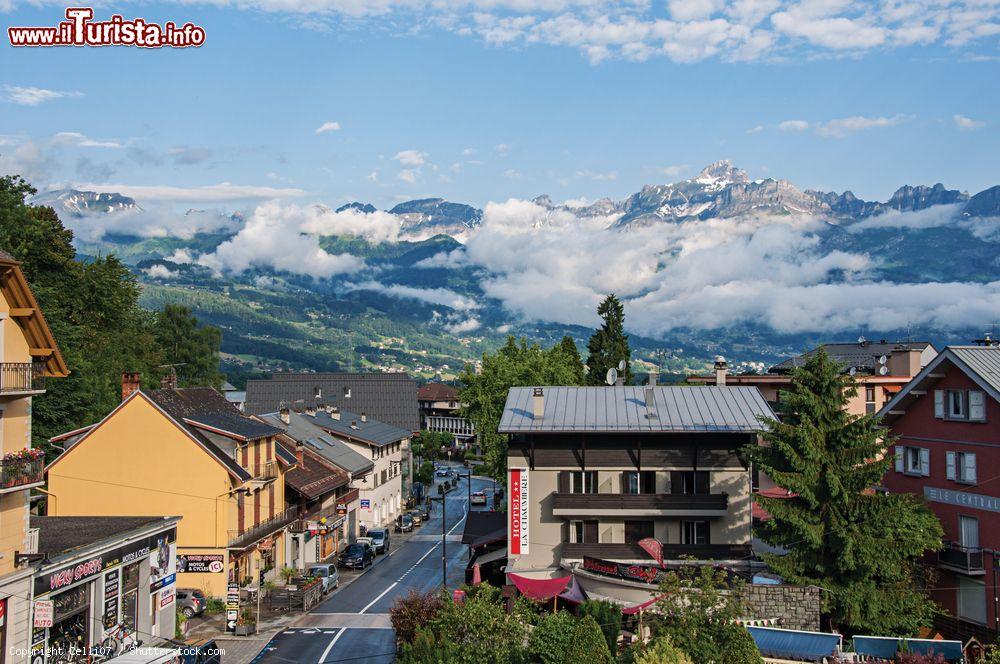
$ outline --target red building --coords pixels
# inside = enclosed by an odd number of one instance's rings
[[[993,345],[947,347],[879,411],[895,440],[895,467],[886,475],[885,484],[890,491],[922,495],[941,522],[945,533],[946,547],[932,559],[938,573],[930,592],[951,617],[941,621],[938,628],[952,637],[997,641],[1000,634],[1000,615],[997,601],[1000,570],[1000,347]]]

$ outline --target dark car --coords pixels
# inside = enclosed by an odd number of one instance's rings
[[[412,532],[414,527],[412,518],[407,514],[402,514],[397,517],[395,523],[395,528],[396,532]]]
[[[380,529],[368,531],[368,536],[372,539],[372,544],[375,549],[376,553],[384,553],[388,552],[390,544],[390,534],[388,529]]]
[[[363,544],[357,543],[352,543],[339,555],[339,566],[358,569],[363,569],[374,562],[374,549]]]
[[[207,606],[207,599],[200,589],[178,588],[176,594],[177,610],[189,619],[199,615],[203,613]]]
[[[186,642],[185,645],[180,648],[181,660],[184,664],[221,664],[221,655],[222,651],[214,640],[209,639],[207,640],[195,640]]]
[[[431,517],[431,513],[428,506],[424,505],[417,508],[417,511],[419,511],[424,521],[429,521]]]

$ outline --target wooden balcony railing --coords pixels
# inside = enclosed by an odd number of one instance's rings
[[[43,457],[39,458],[12,458],[0,459],[0,492],[4,492],[24,486],[44,482],[44,474],[45,462]]]
[[[0,366],[0,394],[11,394],[40,391],[44,390],[44,382],[42,376],[42,363],[16,363],[2,362]]]
[[[607,493],[553,493],[553,510],[556,515],[568,515],[595,510],[614,510],[624,512],[679,512],[695,514],[702,512],[725,512],[728,507],[728,495],[724,493],[708,494],[629,494]]]

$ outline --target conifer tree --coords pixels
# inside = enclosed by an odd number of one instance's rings
[[[857,385],[822,349],[794,373],[790,389],[781,392],[782,422],[768,421],[763,446],[751,445],[746,453],[757,469],[789,492],[791,497],[755,497],[771,516],[757,532],[766,543],[785,549],[788,553],[765,556],[766,562],[790,583],[816,585],[823,588],[824,610],[833,626],[850,633],[910,635],[930,623],[936,607],[915,585],[916,559],[926,551],[941,548],[942,525],[918,498],[910,494],[887,494],[874,490],[894,460],[885,450],[892,449],[875,417],[851,415],[845,411],[848,400],[857,394]]]
[[[588,345],[589,356],[587,362],[588,372],[588,382],[592,385],[604,385],[607,373],[610,368],[618,368],[620,362],[625,360],[625,371],[619,371],[619,377],[623,379],[624,384],[630,384],[632,377],[628,337],[624,332],[624,308],[621,302],[614,294],[609,294],[599,306],[597,312],[604,322],[590,338]]]

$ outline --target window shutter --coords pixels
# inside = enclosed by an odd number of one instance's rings
[[[569,493],[569,476],[567,471],[560,471],[558,474],[558,484],[557,491],[560,493]]]
[[[942,419],[945,417],[945,394],[943,390],[934,390],[934,414],[935,418]]]
[[[949,451],[946,454],[946,478],[949,480],[956,480],[956,465],[955,452]]]
[[[930,476],[930,458],[929,449],[921,448],[920,451],[920,463],[921,475],[926,476]]]
[[[963,481],[974,483],[977,481],[976,470],[976,454],[967,452],[963,454],[963,462],[964,466],[963,471]]]
[[[895,446],[895,470],[900,473],[904,472],[904,453],[905,451],[903,446]]]
[[[983,391],[974,390],[969,392],[969,419],[975,421],[985,421],[985,395]]]

